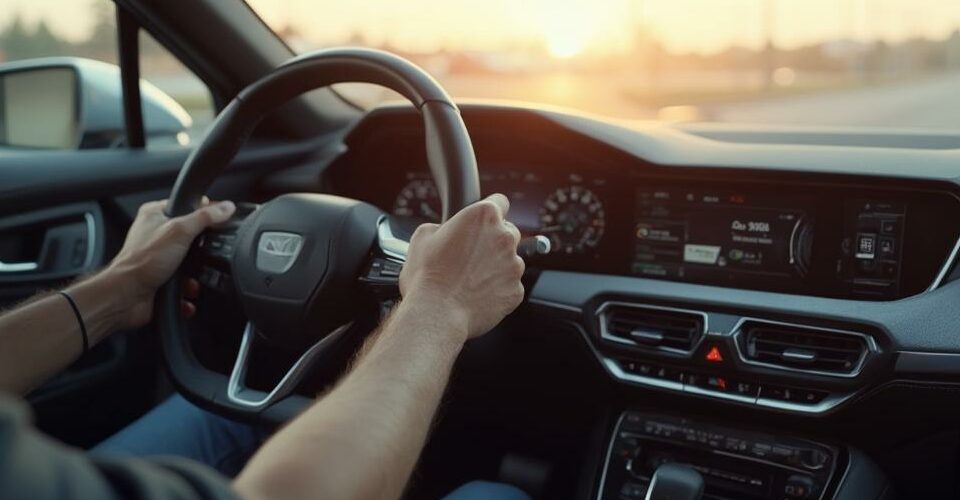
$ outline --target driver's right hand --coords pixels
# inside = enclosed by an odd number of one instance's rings
[[[440,307],[445,316],[461,322],[468,338],[479,336],[490,330],[522,302],[524,291],[521,279],[525,266],[523,260],[516,254],[521,235],[516,227],[505,219],[509,206],[509,200],[503,194],[494,194],[462,210],[442,225],[426,224],[420,226],[411,239],[408,256],[400,276],[400,290],[404,302],[415,301],[418,305]]]

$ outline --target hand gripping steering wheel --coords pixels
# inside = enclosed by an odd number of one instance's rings
[[[207,368],[199,361],[179,309],[183,266],[161,290],[158,303],[158,317],[163,353],[174,384],[190,400],[216,412],[237,417],[278,422],[291,418],[314,400],[294,393],[309,370],[349,328],[358,311],[359,281],[374,259],[395,271],[383,275],[394,279],[406,256],[407,242],[394,236],[388,214],[365,202],[326,194],[298,193],[281,195],[261,205],[234,224],[235,232],[218,234],[218,243],[200,243],[200,253],[224,260],[248,321],[241,340],[237,357],[230,375]],[[353,48],[316,51],[294,58],[243,90],[217,117],[205,139],[184,162],[167,204],[167,216],[185,215],[198,207],[204,194],[242,146],[257,123],[269,112],[306,91],[341,82],[375,83],[400,93],[420,111],[425,128],[427,161],[441,196],[444,220],[480,197],[477,165],[471,141],[456,104],[433,78],[409,61],[382,51]],[[261,341],[295,351],[299,355],[272,390],[258,390],[247,386],[246,380],[252,352]]]

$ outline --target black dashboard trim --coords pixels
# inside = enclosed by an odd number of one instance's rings
[[[812,324],[862,325],[881,331],[891,344],[887,351],[947,352],[960,354],[960,342],[956,337],[956,325],[960,320],[960,282],[950,282],[933,291],[903,299],[885,302],[862,301],[786,294],[621,276],[547,270],[542,272],[530,293],[530,301],[556,304],[583,310],[597,297],[604,295],[617,295],[641,301],[651,301],[695,308],[707,307],[733,309],[751,315],[788,319],[809,318]]]
[[[954,353],[930,352],[902,351],[898,353],[894,368],[895,372],[901,374],[926,374],[949,375],[960,375],[960,354]]]

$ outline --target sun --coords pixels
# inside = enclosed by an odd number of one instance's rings
[[[541,19],[541,35],[548,51],[551,56],[558,59],[568,59],[579,55],[585,51],[588,45],[595,20],[588,7],[588,3],[566,3],[550,12]]]
[[[587,42],[581,37],[574,34],[566,33],[547,34],[547,49],[551,56],[558,59],[568,59],[576,56],[580,54],[584,51]]]

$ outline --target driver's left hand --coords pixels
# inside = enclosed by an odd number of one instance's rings
[[[133,328],[145,325],[151,318],[156,291],[172,276],[186,255],[194,239],[208,227],[225,222],[230,219],[236,209],[234,203],[227,201],[212,203],[205,199],[203,205],[192,213],[174,218],[167,217],[163,211],[166,205],[166,200],[146,203],[141,206],[119,253],[104,272],[122,275],[129,289],[122,292],[132,294],[134,306],[128,311],[128,316],[124,322],[126,327]],[[199,286],[192,280],[186,280],[184,293],[189,298],[195,298]],[[195,307],[186,301],[181,308],[186,316],[192,315]]]

